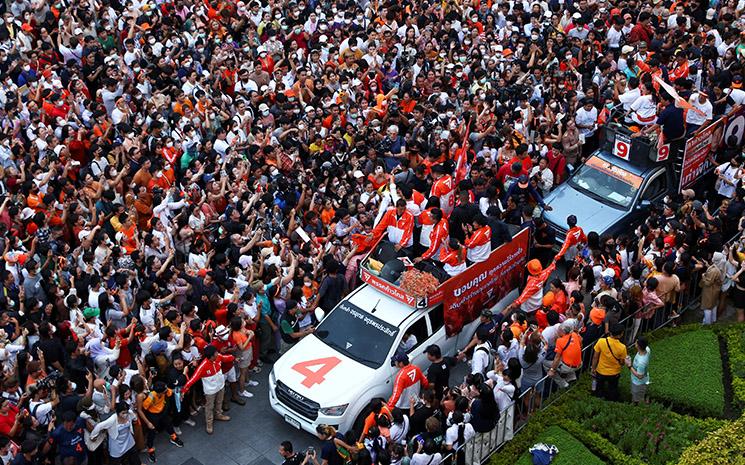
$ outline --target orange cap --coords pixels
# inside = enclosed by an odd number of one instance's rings
[[[542,302],[544,307],[549,307],[553,305],[555,301],[555,297],[553,292],[552,291],[548,291],[544,296]]]
[[[601,325],[604,321],[606,312],[603,309],[594,307],[590,312],[590,318],[593,323],[597,325]]]
[[[535,259],[531,259],[527,264],[527,268],[528,272],[532,275],[536,275],[540,273],[543,269],[541,264],[539,260]]]

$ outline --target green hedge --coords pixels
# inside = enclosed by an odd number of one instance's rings
[[[733,399],[736,407],[742,409],[745,405],[745,325],[739,324],[720,328],[720,335],[725,338],[729,359],[729,366],[732,377],[732,381]]]
[[[724,422],[717,420],[701,420],[677,414],[657,403],[637,406],[608,402],[595,398],[589,397],[580,401],[574,401],[570,408],[572,416],[582,429],[596,433],[615,444],[620,451],[654,465],[663,465],[678,458],[685,448],[693,444],[706,434],[719,428]]]
[[[745,436],[745,416],[728,423],[716,431],[708,435],[701,441],[685,450],[682,455],[678,463],[680,465],[733,465],[737,464],[741,465],[745,463],[745,446],[743,440]]]
[[[599,458],[590,451],[585,445],[559,426],[550,426],[535,438],[535,443],[540,442],[557,446],[559,452],[551,465],[602,465],[606,462]],[[531,454],[526,451],[520,458],[516,465],[531,465],[532,461]]]
[[[722,376],[722,365],[718,339],[714,331],[701,329],[699,325],[699,330],[682,329],[679,333],[662,340],[656,340],[651,343],[650,378],[649,396],[675,408],[676,411],[690,412],[700,416],[721,417],[724,409],[724,390]]]

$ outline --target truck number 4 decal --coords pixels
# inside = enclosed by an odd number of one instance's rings
[[[334,357],[323,357],[325,358],[314,359],[301,362],[295,364],[291,368],[305,377],[301,384],[306,387],[309,388],[316,384],[322,384],[325,380],[325,375],[327,374],[341,362],[341,359]],[[311,367],[318,367],[318,369],[312,371]]]

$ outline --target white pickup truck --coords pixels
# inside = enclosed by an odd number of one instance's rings
[[[345,432],[361,424],[361,415],[371,399],[378,397],[386,399],[391,395],[396,369],[388,362],[401,344],[404,334],[413,334],[418,342],[407,352],[411,362],[424,369],[429,365],[424,349],[431,344],[438,344],[445,355],[452,355],[468,343],[478,324],[478,316],[483,308],[491,308],[498,312],[517,297],[517,290],[526,259],[528,233],[524,229],[509,243],[492,252],[490,259],[467,269],[464,273],[443,283],[429,299],[414,299],[394,284],[377,277],[362,265],[362,278],[366,282],[347,296],[323,318],[314,333],[302,339],[278,359],[269,377],[269,394],[271,407],[294,427],[315,434],[317,424],[327,424]],[[457,334],[446,330],[447,310],[469,315],[460,323]]]

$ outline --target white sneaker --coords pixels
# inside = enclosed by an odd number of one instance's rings
[[[250,386],[258,386],[259,384],[260,383],[254,380],[248,380],[246,384]]]
[[[179,436],[183,435],[182,434],[181,429],[179,427],[175,427],[175,425],[173,428],[175,433]]]
[[[191,419],[187,419],[186,421],[185,419],[183,423],[189,426],[193,427],[197,424],[196,423],[195,421]]]
[[[244,391],[239,393],[242,397],[249,398],[253,397],[254,395],[251,393],[247,391]]]

